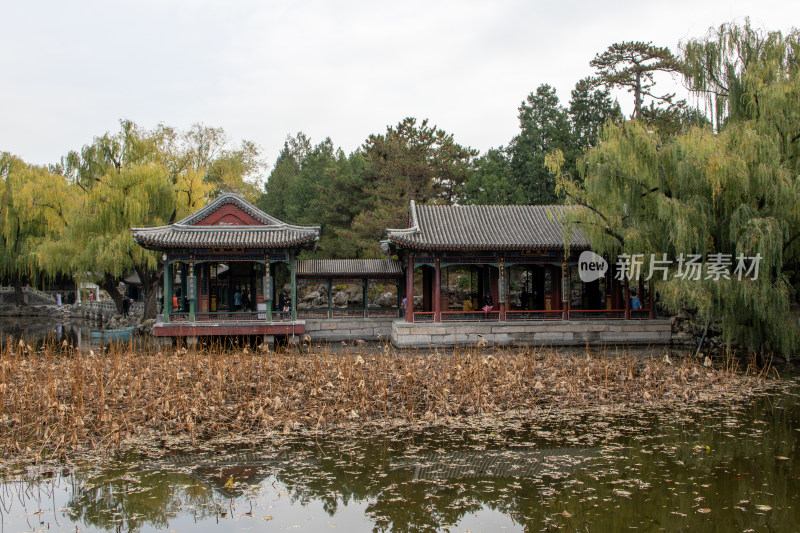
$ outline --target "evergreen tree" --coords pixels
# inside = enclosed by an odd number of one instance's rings
[[[520,133],[512,140],[509,150],[511,157],[511,185],[519,189],[519,193],[511,196],[527,204],[548,204],[556,202],[555,177],[544,165],[546,155],[551,151],[557,149],[564,153],[568,162],[567,172],[571,171],[569,165],[574,164],[577,153],[577,149],[571,133],[568,113],[561,105],[553,87],[543,83],[523,101],[519,109]]]
[[[506,150],[501,147],[496,149],[491,149],[475,161],[475,168],[470,174],[465,185],[465,194],[464,203],[476,205],[510,205],[523,204],[522,190],[514,185],[511,170],[511,160]]]
[[[378,256],[379,250],[378,243],[387,227],[405,227],[407,223],[407,206],[411,200],[421,203],[454,203],[463,199],[463,189],[469,173],[474,167],[474,161],[477,151],[457,144],[451,135],[424,120],[418,126],[415,118],[406,118],[395,127],[388,127],[386,133],[381,135],[371,135],[364,144],[363,151],[365,163],[363,184],[368,197],[364,210],[354,218],[351,230],[342,233],[352,240],[359,255]]]
[[[291,192],[292,185],[299,175],[303,164],[308,153],[311,149],[311,142],[305,134],[299,132],[295,137],[288,136],[271,172],[264,186],[264,191],[257,200],[257,206],[265,212],[281,220],[288,221],[287,207],[294,202]]]
[[[609,89],[619,87],[625,89],[634,95],[634,106],[633,119],[641,118],[645,97],[664,104],[671,105],[675,94],[658,94],[654,92],[655,81],[654,76],[655,72],[676,73],[681,73],[681,65],[668,48],[655,46],[651,43],[637,42],[623,42],[610,45],[606,51],[597,55],[589,64],[598,70],[593,82]]]
[[[608,89],[598,88],[590,78],[584,78],[578,82],[572,92],[568,111],[571,123],[574,141],[578,149],[585,150],[597,144],[599,131],[608,121],[619,123],[622,119],[622,112],[618,102],[611,100]]]

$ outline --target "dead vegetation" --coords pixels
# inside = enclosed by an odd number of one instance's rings
[[[708,400],[727,400],[744,397],[769,385],[761,374],[739,371],[732,363],[712,367],[689,359],[638,358],[628,354],[565,354],[546,349],[521,348],[500,350],[465,349],[428,353],[398,352],[386,344],[336,352],[324,346],[274,352],[267,349],[139,350],[123,346],[100,353],[53,345],[36,351],[22,341],[7,344],[0,353],[0,463],[68,458],[83,453],[99,455],[129,450],[155,452],[213,442],[240,442],[279,434],[370,426],[401,427],[456,423],[470,417],[531,417],[538,410],[654,405],[665,406]]]

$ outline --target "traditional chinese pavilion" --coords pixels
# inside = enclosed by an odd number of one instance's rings
[[[302,333],[304,324],[297,320],[296,283],[296,256],[301,249],[314,249],[319,238],[319,227],[290,225],[270,216],[236,194],[223,194],[206,206],[176,223],[160,227],[132,229],[133,239],[143,247],[164,253],[163,319],[153,328],[156,336],[195,338],[210,335],[281,335]]]
[[[188,338],[190,343],[201,336],[258,335],[268,340],[276,336],[308,333],[315,340],[386,339],[401,347],[477,343],[481,338],[495,344],[665,343],[671,338],[669,321],[629,320],[653,318],[652,294],[641,284],[633,289],[615,279],[613,266],[591,282],[581,282],[578,273],[579,254],[590,249],[589,239],[567,223],[568,206],[422,206],[410,203],[407,229],[387,229],[382,251],[400,259],[297,260],[300,251],[315,248],[320,232],[319,227],[289,225],[265,213],[235,194],[225,194],[190,216],[168,226],[132,229],[134,240],[144,247],[162,253],[165,266],[162,316],[153,329],[155,336]]]
[[[405,267],[407,303],[404,315],[407,322],[550,320],[651,318],[651,308],[630,309],[630,298],[623,298],[623,284],[615,280],[611,267],[604,277],[589,283],[580,283],[577,266],[580,253],[590,248],[590,242],[582,232],[566,225],[566,215],[571,207],[547,205],[503,206],[467,206],[417,205],[412,201],[409,207],[409,228],[386,230],[385,252],[399,255]],[[467,288],[454,300],[452,278],[457,278],[457,285]],[[649,296],[641,286],[636,292],[649,305]],[[441,291],[444,283],[449,292]]]

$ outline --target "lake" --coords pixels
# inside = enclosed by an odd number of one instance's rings
[[[797,450],[800,433],[800,381],[790,374],[778,390],[735,405],[703,404],[673,409],[569,411],[491,429],[477,423],[474,428],[385,431],[381,433],[321,434],[315,437],[287,437],[262,446],[198,450],[154,460],[132,455],[101,464],[46,466],[8,472],[0,482],[0,532],[35,531],[249,531],[272,530],[418,531],[422,530],[489,531],[582,530],[796,531],[800,520],[800,457]]]

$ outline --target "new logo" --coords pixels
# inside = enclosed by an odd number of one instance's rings
[[[604,277],[608,269],[608,263],[604,258],[593,252],[589,251],[585,251],[580,254],[578,261],[579,277],[585,283],[594,281]]]

